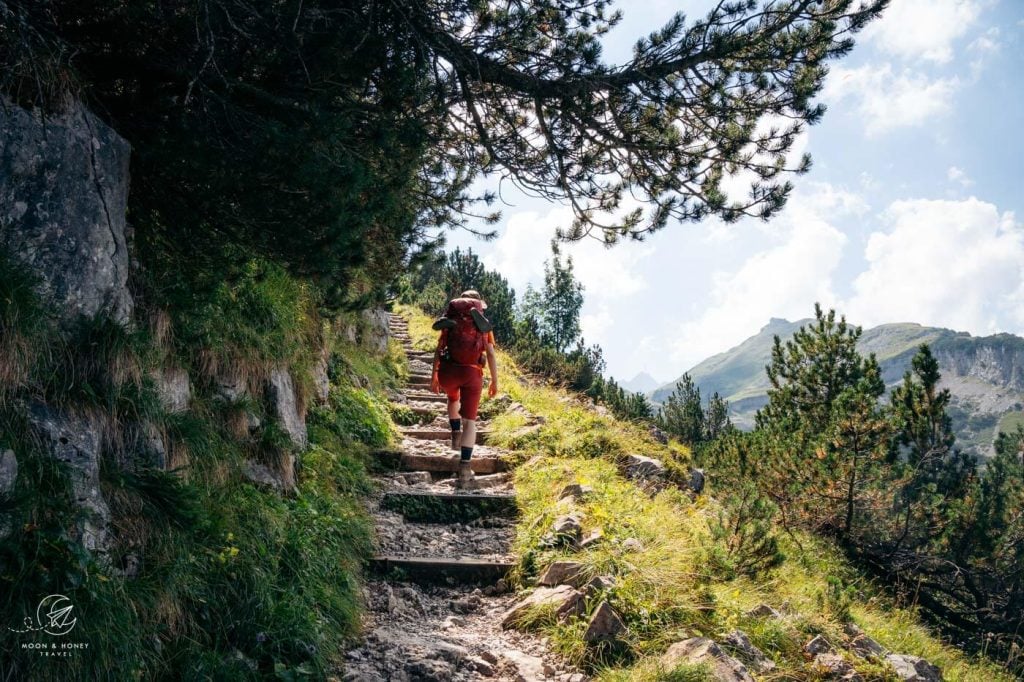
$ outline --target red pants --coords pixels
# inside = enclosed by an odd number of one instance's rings
[[[438,373],[439,383],[446,393],[450,403],[456,401],[461,401],[459,413],[462,418],[469,420],[476,420],[478,408],[481,398],[483,382],[483,373],[479,367],[454,364],[442,361]]]

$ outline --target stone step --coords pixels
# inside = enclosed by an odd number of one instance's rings
[[[401,429],[403,437],[420,440],[436,440],[445,441],[449,440],[451,431],[447,430],[421,429]],[[475,445],[486,445],[490,433],[488,431],[477,431]]]
[[[407,409],[415,414],[422,415],[436,415],[440,414],[444,411],[439,407],[431,407],[420,405],[407,405],[399,403],[394,403],[399,407]]]
[[[427,557],[409,557],[378,555],[370,559],[370,569],[381,575],[389,575],[420,584],[455,583],[492,584],[506,577],[515,567],[516,563],[492,560],[467,558]]]
[[[439,403],[447,403],[447,396],[442,394],[427,393],[420,391],[406,392],[405,395],[410,401],[418,402]]]
[[[391,491],[384,494],[380,502],[380,508],[400,513],[406,521],[428,523],[465,523],[484,517],[513,517],[519,514],[515,496],[510,494],[495,493],[491,494],[472,492],[405,492]]]
[[[449,457],[438,455],[428,455],[409,453],[403,453],[400,462],[400,469],[408,471],[420,471],[457,473],[459,461],[459,454],[453,451],[453,454]],[[474,473],[484,475],[507,471],[509,467],[506,461],[496,457],[483,457],[474,456],[471,460],[471,467]]]

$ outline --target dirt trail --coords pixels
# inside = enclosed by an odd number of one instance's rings
[[[347,652],[344,679],[352,682],[501,680],[581,682],[587,678],[564,665],[537,637],[501,628],[501,619],[514,601],[503,578],[515,562],[511,548],[515,519],[514,495],[501,450],[478,444],[474,453],[474,468],[482,487],[472,492],[457,491],[453,484],[458,454],[449,448],[445,403],[428,394],[430,365],[413,349],[405,320],[392,315],[391,332],[405,347],[411,374],[402,402],[434,421],[405,431],[396,471],[378,477],[379,491],[370,502],[376,525],[377,545],[373,566],[379,577],[366,585],[366,637],[360,646]]]

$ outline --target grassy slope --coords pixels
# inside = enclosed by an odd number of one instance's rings
[[[13,499],[0,501],[1,521],[21,530],[0,540],[0,614],[32,614],[41,595],[61,592],[71,599],[79,620],[74,636],[89,647],[69,660],[41,662],[35,652],[19,649],[24,639],[0,627],[0,672],[12,679],[65,680],[135,679],[216,680],[300,679],[321,677],[339,663],[346,639],[357,634],[360,624],[360,571],[371,548],[371,526],[360,498],[371,488],[366,469],[369,449],[388,444],[394,436],[384,389],[399,385],[397,344],[384,360],[352,344],[314,315],[303,286],[273,273],[219,292],[206,309],[193,310],[175,331],[220,354],[193,353],[194,345],[170,348],[161,335],[144,328],[132,333],[104,328],[65,341],[50,328],[13,327],[33,342],[18,347],[47,349],[51,353],[28,358],[0,373],[0,388],[31,396],[43,391],[45,400],[110,424],[144,419],[164,432],[173,473],[143,468],[128,473],[116,462],[120,454],[112,444],[102,452],[101,487],[111,509],[115,537],[110,568],[99,564],[69,539],[67,529],[75,515],[64,473],[29,439],[17,401],[0,399],[0,449],[11,447],[18,455],[19,475]],[[311,447],[300,453],[283,435],[266,403],[256,396],[228,404],[215,397],[207,367],[248,372],[258,386],[268,367],[289,366],[301,391],[311,384],[308,359],[317,351],[314,340],[331,353],[329,404],[311,409],[307,417]],[[149,373],[164,363],[190,368],[194,396],[186,413],[167,414],[159,405]],[[271,463],[288,454],[298,455],[297,492],[284,496],[248,481],[241,472],[248,459]],[[12,309],[9,297],[0,296],[0,312],[24,322],[28,302]],[[138,557],[138,576],[127,580],[116,572],[133,556]],[[68,368],[59,362],[65,355],[87,361]],[[252,432],[245,414],[257,416],[263,427]],[[112,367],[136,367],[111,380]]]
[[[567,557],[585,564],[588,575],[615,575],[617,585],[603,595],[624,618],[630,630],[621,646],[587,647],[581,639],[586,623],[580,618],[561,625],[541,613],[525,625],[543,631],[565,656],[595,671],[600,680],[705,680],[706,672],[699,669],[660,670],[657,658],[671,642],[698,634],[717,637],[739,627],[780,665],[771,679],[819,679],[800,651],[805,640],[821,632],[839,641],[844,618],[850,618],[890,650],[924,657],[943,669],[947,680],[994,682],[1014,679],[996,665],[970,658],[932,635],[910,608],[896,608],[879,588],[852,568],[831,544],[809,537],[782,540],[787,558],[780,567],[756,579],[734,576],[729,557],[713,533],[720,512],[712,480],[709,493],[694,502],[674,488],[649,498],[620,475],[614,461],[623,453],[634,452],[660,457],[684,471],[689,454],[683,446],[658,446],[640,427],[596,414],[561,390],[524,384],[508,355],[500,355],[502,390],[547,421],[537,434],[516,435],[524,421],[504,415],[493,419],[495,441],[517,449],[524,465],[517,469],[516,482],[523,512],[516,539],[520,585],[525,586],[553,560]],[[544,549],[539,540],[559,512],[558,494],[565,485],[576,482],[594,487],[593,494],[582,503],[584,535],[600,527],[606,541],[584,551]],[[407,308],[413,339],[425,350],[434,342],[428,319]],[[745,612],[762,602],[786,609],[783,621],[747,618]],[[890,679],[885,667],[850,658],[864,676],[873,680]],[[636,537],[645,547],[641,552],[625,551],[622,541]]]

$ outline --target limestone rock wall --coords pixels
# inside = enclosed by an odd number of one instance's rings
[[[40,289],[65,320],[104,314],[123,324],[129,322],[134,304],[126,285],[130,263],[125,234],[125,213],[128,193],[130,145],[79,103],[72,104],[64,114],[45,117],[0,99],[0,248],[27,266],[40,279]]]

